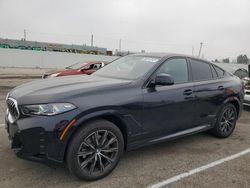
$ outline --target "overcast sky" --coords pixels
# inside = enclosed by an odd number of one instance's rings
[[[232,57],[233,58],[240,54],[246,54],[250,57],[250,0],[0,0],[0,37],[19,39],[23,37],[23,30],[26,29],[27,33],[27,40],[44,41],[74,44],[90,44],[90,37],[92,32],[94,36],[94,45],[114,50],[119,48],[119,39],[122,39],[122,50],[139,51],[144,50],[158,52],[172,52],[188,54],[192,54],[192,45],[194,48],[194,53],[198,54],[200,42],[204,43],[202,54],[208,59]]]

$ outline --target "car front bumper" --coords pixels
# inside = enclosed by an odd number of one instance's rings
[[[64,162],[64,154],[67,144],[67,139],[63,140],[60,140],[60,136],[64,129],[68,124],[77,114],[77,110],[72,111],[58,115],[49,117],[45,116],[38,116],[22,117],[12,123],[11,122],[7,111],[5,119],[6,128],[11,145],[11,148],[19,158],[27,159],[34,161],[57,164]]]

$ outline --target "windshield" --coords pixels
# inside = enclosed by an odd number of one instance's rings
[[[76,63],[65,68],[68,69],[78,69],[87,64],[89,63],[77,62],[79,63]]]
[[[136,56],[127,56],[116,60],[99,70],[94,73],[94,75],[109,77],[125,79],[137,79],[145,74],[158,62],[160,58],[156,57]]]

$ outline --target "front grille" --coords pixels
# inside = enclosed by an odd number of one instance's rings
[[[17,101],[16,100],[12,98],[8,98],[6,102],[7,103],[7,107],[9,112],[12,117],[13,121],[16,121],[19,117],[19,112],[17,104]]]

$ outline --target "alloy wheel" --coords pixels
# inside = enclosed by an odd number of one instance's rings
[[[225,109],[222,116],[220,124],[220,128],[223,133],[226,134],[230,133],[234,128],[236,117],[236,115],[234,109],[230,107],[229,107]]]
[[[117,137],[111,132],[107,130],[98,130],[94,132],[93,132],[86,137],[80,145],[77,155],[78,163],[81,169],[85,173],[92,175],[99,175],[105,173],[105,171],[109,169],[116,160],[118,155],[118,148],[119,146]]]

